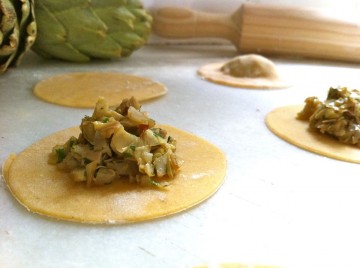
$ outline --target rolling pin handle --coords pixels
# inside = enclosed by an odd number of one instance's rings
[[[257,53],[267,55],[274,55],[296,57],[303,57],[333,60],[360,62],[360,25],[355,23],[324,14],[321,10],[292,6],[257,4],[245,3],[231,15],[201,12],[175,7],[162,8],[155,11],[153,15],[154,19],[153,28],[154,33],[164,37],[173,38],[189,38],[206,37],[227,39],[233,43],[241,53]]]
[[[153,26],[153,32],[159,36],[169,38],[183,39],[204,37],[211,38],[217,38],[226,39],[236,45],[238,41],[239,32],[238,25],[232,19],[232,17],[226,14],[219,14],[196,11],[184,8],[176,7],[164,7],[153,11],[152,14],[154,19]]]

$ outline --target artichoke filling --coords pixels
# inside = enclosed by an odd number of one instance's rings
[[[108,184],[117,179],[124,179],[132,183],[145,184],[150,184],[161,187],[168,184],[167,179],[173,178],[183,162],[175,155],[176,147],[176,140],[167,134],[166,130],[156,127],[154,120],[148,117],[146,113],[140,111],[141,106],[134,97],[126,99],[115,109],[110,108],[104,98],[100,98],[97,103],[92,116],[85,116],[82,120],[80,127],[81,132],[78,137],[71,137],[65,144],[54,146],[48,160],[50,164],[56,164],[58,168],[69,173],[73,180],[79,182],[86,182],[87,186]]]
[[[305,105],[302,111],[298,113],[297,118],[303,120],[308,120],[310,128],[334,137],[343,143],[360,146],[360,91],[356,90],[350,90],[346,87],[339,87],[337,88],[330,88],[326,100],[323,102],[316,97],[310,97],[305,100]]]
[[[275,79],[279,78],[274,64],[269,60],[265,57],[253,54],[238,56],[227,62],[221,66],[220,71],[226,74],[234,77],[245,78],[262,78]]]

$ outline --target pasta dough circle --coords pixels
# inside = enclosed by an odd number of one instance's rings
[[[268,128],[279,137],[288,142],[298,147],[320,155],[339,160],[356,163],[360,163],[360,150],[358,147],[344,144],[331,137],[309,129],[308,125],[308,121],[300,120],[296,119],[297,113],[303,109],[303,105],[292,105],[278,108],[270,112],[267,116],[265,121]]]
[[[75,127],[57,132],[35,143],[19,154],[16,158],[12,157],[4,172],[6,184],[15,198],[30,211],[58,219],[85,223],[102,224],[119,224],[135,222],[153,219],[170,215],[190,208],[202,202],[215,193],[222,184],[226,174],[226,158],[222,151],[215,146],[196,136],[170,126],[162,126],[172,136],[177,140],[177,155],[186,161],[174,179],[170,181],[170,185],[164,190],[153,187],[142,187],[138,185],[116,181],[110,184],[99,187],[87,187],[82,183],[76,183],[65,173],[58,170],[56,166],[47,164],[48,155],[54,144],[63,143],[71,136],[78,136],[79,128]]]
[[[51,103],[65,106],[83,108],[92,108],[100,96],[108,100],[110,106],[118,104],[124,99],[134,96],[139,101],[145,101],[166,94],[167,88],[162,84],[147,78],[127,74],[102,72],[78,72],[74,73],[67,73],[55,76],[52,76],[37,83],[33,90],[34,94],[41,99]]]

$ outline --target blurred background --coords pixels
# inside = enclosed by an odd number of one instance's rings
[[[236,10],[243,3],[248,3],[246,2],[255,3],[280,4],[285,4],[305,6],[312,7],[329,8],[333,8],[341,13],[351,11],[355,13],[359,10],[360,5],[360,1],[356,0],[328,1],[330,0],[234,0],[221,0],[223,1],[215,0],[143,0],[144,5],[149,8],[152,8],[162,6],[176,5],[205,11],[226,12],[230,12]]]
[[[288,5],[303,8],[311,8],[323,10],[326,14],[343,20],[360,23],[360,18],[358,15],[360,12],[360,1],[356,0],[328,1],[330,0],[220,0],[222,1],[216,0],[143,0],[143,3],[146,8],[153,11],[159,8],[172,6],[188,8],[197,11],[216,13],[232,14],[245,3],[267,4],[280,5]],[[189,43],[193,44],[196,43],[227,44],[227,41],[216,39],[206,39],[202,38],[198,39],[188,39],[184,40],[163,38],[156,35],[152,35],[148,42],[149,44],[170,43]]]

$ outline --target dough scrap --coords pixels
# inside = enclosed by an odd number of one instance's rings
[[[207,64],[199,68],[198,73],[199,76],[209,81],[223,85],[242,88],[265,89],[285,88],[290,87],[289,83],[281,79],[273,62],[262,56],[254,54],[244,55],[238,56],[226,62],[220,62]]]
[[[101,224],[121,224],[148,220],[166,216],[188,209],[204,201],[216,192],[222,184],[226,173],[226,159],[224,153],[215,146],[194,135],[170,126],[161,126],[177,140],[177,153],[185,162],[176,177],[170,181],[170,185],[164,190],[154,187],[142,187],[138,185],[124,183],[119,180],[107,185],[96,187],[88,187],[84,184],[74,182],[66,173],[62,172],[55,166],[47,163],[49,153],[55,144],[64,142],[71,136],[78,136],[80,127],[74,127],[57,132],[35,143],[17,155],[10,165],[5,165],[4,175],[6,184],[14,197],[30,211],[58,219],[84,223]]]
[[[308,121],[300,120],[296,119],[297,113],[301,111],[304,105],[293,105],[278,108],[270,112],[266,117],[265,121],[268,128],[279,137],[288,142],[298,147],[320,155],[339,160],[355,163],[360,163],[360,149],[357,147],[341,143],[337,140],[331,137],[309,129],[308,125]]]
[[[52,76],[37,83],[33,90],[34,94],[39,98],[45,101],[56,104],[70,107],[85,108],[92,108],[100,96],[108,100],[110,106],[116,105],[126,98],[135,97],[139,102],[161,96],[167,93],[167,88],[162,84],[147,78],[122,73],[96,72],[77,72],[73,73],[68,73]]]

